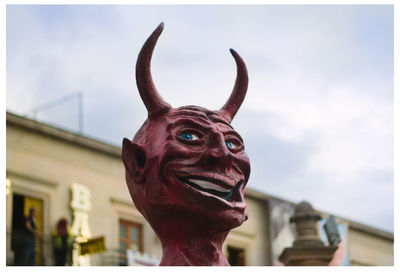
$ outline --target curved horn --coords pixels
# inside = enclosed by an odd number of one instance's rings
[[[244,62],[237,52],[230,48],[230,51],[234,58],[237,66],[237,76],[233,90],[229,98],[225,104],[219,112],[227,119],[231,122],[241,105],[245,97],[247,91],[248,83],[248,75],[246,66]]]
[[[136,67],[136,80],[138,89],[141,97],[147,109],[149,118],[151,118],[160,114],[167,112],[171,109],[170,105],[162,99],[153,83],[150,67],[150,63],[155,45],[164,27],[164,23],[160,23],[160,25],[155,29],[151,35],[146,41],[141,50],[138,56]]]

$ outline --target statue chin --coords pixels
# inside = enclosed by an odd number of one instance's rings
[[[246,212],[240,212],[228,210],[220,212],[209,211],[200,211],[195,208],[182,209],[182,207],[174,207],[171,206],[162,208],[154,207],[157,211],[152,210],[146,213],[146,217],[156,233],[163,233],[158,230],[163,229],[169,226],[175,229],[182,229],[180,228],[190,229],[196,232],[200,232],[212,234],[226,232],[230,231],[230,230],[239,226],[247,219]],[[160,210],[162,209],[165,216],[160,216]]]
[[[233,228],[240,226],[247,218],[246,204],[243,202],[240,209],[234,209],[214,198],[204,199],[192,197],[186,193],[185,196],[180,195],[172,195],[170,190],[168,192],[168,196],[165,195],[157,201],[148,202],[142,207],[146,207],[144,211],[145,216],[157,233],[159,228],[164,228],[168,225],[178,228],[183,227],[193,229],[198,229],[212,233],[229,231]]]

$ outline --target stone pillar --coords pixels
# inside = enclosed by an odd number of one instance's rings
[[[307,202],[303,201],[296,206],[294,215],[290,218],[290,222],[296,224],[296,237],[292,247],[285,248],[279,258],[279,260],[287,266],[325,266],[329,264],[337,248],[336,246],[325,246],[318,236],[317,229],[317,222],[321,220],[321,216],[315,213],[315,212],[311,205]]]

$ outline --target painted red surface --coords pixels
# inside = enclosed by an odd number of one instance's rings
[[[244,188],[249,178],[250,170],[250,162],[244,150],[243,140],[230,124],[245,97],[248,81],[245,64],[237,53],[231,50],[237,65],[238,74],[234,89],[226,104],[218,112],[195,106],[173,108],[161,98],[152,81],[150,70],[150,63],[153,50],[157,40],[163,29],[161,23],[148,39],[139,54],[136,69],[137,84],[142,99],[148,111],[148,118],[132,140],[124,138],[122,158],[126,169],[126,181],[133,201],[137,208],[149,222],[162,243],[163,255],[160,265],[229,265],[222,251],[222,245],[229,231],[243,223],[247,218],[246,204],[244,200]]]

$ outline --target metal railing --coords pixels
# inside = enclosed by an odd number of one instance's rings
[[[36,238],[36,248],[35,265],[40,266],[55,266],[55,261],[53,249],[53,241],[51,235],[45,235],[40,238]],[[118,249],[109,249],[103,252],[91,255],[90,256],[92,265],[107,266],[122,266],[127,265],[123,258],[121,258],[121,255]],[[12,243],[15,243],[16,236],[21,234],[14,232],[14,238],[13,233],[9,231],[6,235],[6,244],[7,248],[6,255],[6,266],[15,266],[15,254],[12,248],[13,247]],[[67,257],[67,263],[72,264],[72,259]]]
[[[35,265],[42,266],[50,266],[54,265],[53,246],[52,241],[52,237],[49,235],[44,235],[45,236],[35,238]],[[11,266],[15,265],[15,259],[14,261],[15,251],[14,253],[15,248],[15,244],[17,240],[23,238],[21,232],[14,232],[14,235],[11,231],[6,233],[6,244],[7,248],[6,255],[6,265]]]
[[[53,241],[51,235],[45,235],[40,238],[36,238],[36,247],[35,266],[55,266],[55,261],[53,249]],[[119,249],[109,249],[105,251],[100,253],[90,255],[92,265],[101,266],[127,266],[126,259],[122,258]],[[12,248],[12,243],[15,242],[16,235],[21,235],[17,232],[14,233],[14,238],[12,232],[6,232],[6,244],[7,248],[6,255],[6,266],[15,266],[14,257],[15,254]],[[67,263],[72,266],[72,259],[67,257]]]
[[[126,261],[124,262],[122,261],[121,256],[121,255],[118,249],[110,249],[98,254],[97,255],[101,258],[101,262],[99,262],[99,265],[106,266],[124,266],[126,265]],[[95,261],[95,259],[94,258],[98,256],[93,255],[93,261]]]

